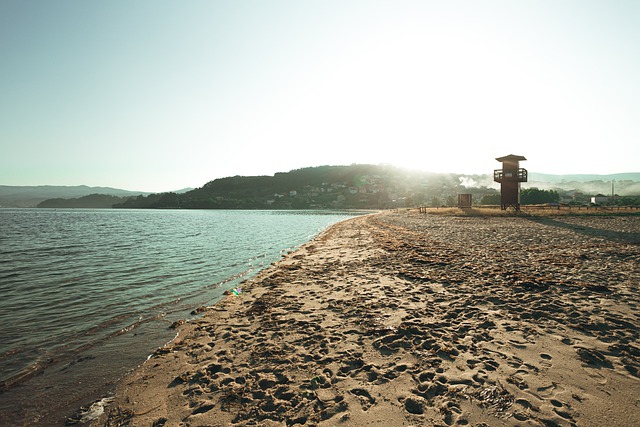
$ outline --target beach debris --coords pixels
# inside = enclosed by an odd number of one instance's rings
[[[175,329],[180,326],[181,326],[186,323],[186,320],[182,319],[180,319],[178,320],[173,322],[169,327],[169,329]]]
[[[65,423],[65,426],[69,426],[87,423],[100,417],[104,412],[105,407],[115,399],[112,397],[106,397],[94,402],[87,407],[83,406],[72,416],[68,418]]]
[[[191,315],[195,315],[200,314],[208,310],[208,307],[204,306],[201,306],[191,311]]]
[[[172,353],[174,350],[172,346],[164,346],[155,350],[149,357],[150,358],[156,357]]]
[[[486,387],[469,394],[469,396],[477,400],[481,406],[494,410],[497,415],[504,413],[509,409],[514,402],[514,396],[503,387],[499,385]]]
[[[168,421],[167,418],[162,417],[157,420],[153,422],[152,427],[164,427]]]
[[[235,288],[233,288],[229,290],[224,291],[224,295],[232,295],[237,296],[241,295],[242,291],[243,290],[239,287]]]
[[[112,409],[109,413],[107,421],[105,426],[112,427],[117,427],[129,425],[129,421],[131,421],[135,415],[134,412],[128,409],[124,409],[120,407],[117,407]]]
[[[274,303],[274,299],[273,296],[267,295],[263,295],[254,301],[251,307],[247,312],[248,315],[251,316],[261,315],[265,313],[270,310]]]

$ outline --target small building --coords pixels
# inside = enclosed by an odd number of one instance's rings
[[[596,195],[591,197],[591,203],[594,204],[600,204],[608,202],[609,198],[609,197],[602,194],[598,194]]]
[[[458,207],[461,208],[471,208],[472,206],[472,194],[458,194]]]

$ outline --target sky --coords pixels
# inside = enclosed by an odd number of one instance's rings
[[[106,186],[141,191],[167,191],[200,186],[216,178],[239,175],[268,175],[314,165],[390,164],[417,170],[471,174],[490,174],[501,165],[494,158],[514,153],[528,158],[521,165],[531,172],[558,174],[640,172],[640,0],[387,0],[208,0],[204,1],[124,0],[96,1],[0,0],[0,185],[77,185]]]

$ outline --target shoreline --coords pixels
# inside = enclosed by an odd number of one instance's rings
[[[468,217],[421,215],[408,212],[388,212],[342,220],[241,285],[240,295],[230,295],[206,311],[203,318],[184,324],[177,339],[161,349],[118,385],[114,401],[91,426],[122,425],[258,425],[271,426],[310,425],[359,425],[596,426],[606,419],[610,427],[639,424],[640,352],[638,345],[638,274],[640,221],[638,217],[570,217],[537,219],[517,217]]]

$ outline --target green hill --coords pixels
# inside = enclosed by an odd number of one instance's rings
[[[52,186],[48,185],[38,186],[14,186],[0,185],[0,207],[36,207],[40,203],[49,199],[67,199],[78,198],[94,194],[103,194],[122,197],[136,196],[140,194],[150,194],[137,191],[132,191],[124,190],[108,187],[90,187],[85,185],[73,186]]]
[[[126,197],[121,197],[104,194],[93,194],[77,198],[68,199],[60,198],[48,199],[39,203],[36,207],[40,208],[110,208],[115,204],[122,203],[129,199]]]
[[[411,172],[392,166],[372,165],[351,165],[349,166],[324,166],[299,169],[284,173],[277,173],[273,176],[239,176],[217,179],[209,182],[202,187],[182,194],[168,193],[135,197],[113,207],[122,208],[202,208],[225,209],[327,209],[331,208],[350,209],[374,209],[423,204],[431,201],[426,195],[436,193],[441,197],[444,192],[453,196],[460,187],[458,178],[454,175]]]

